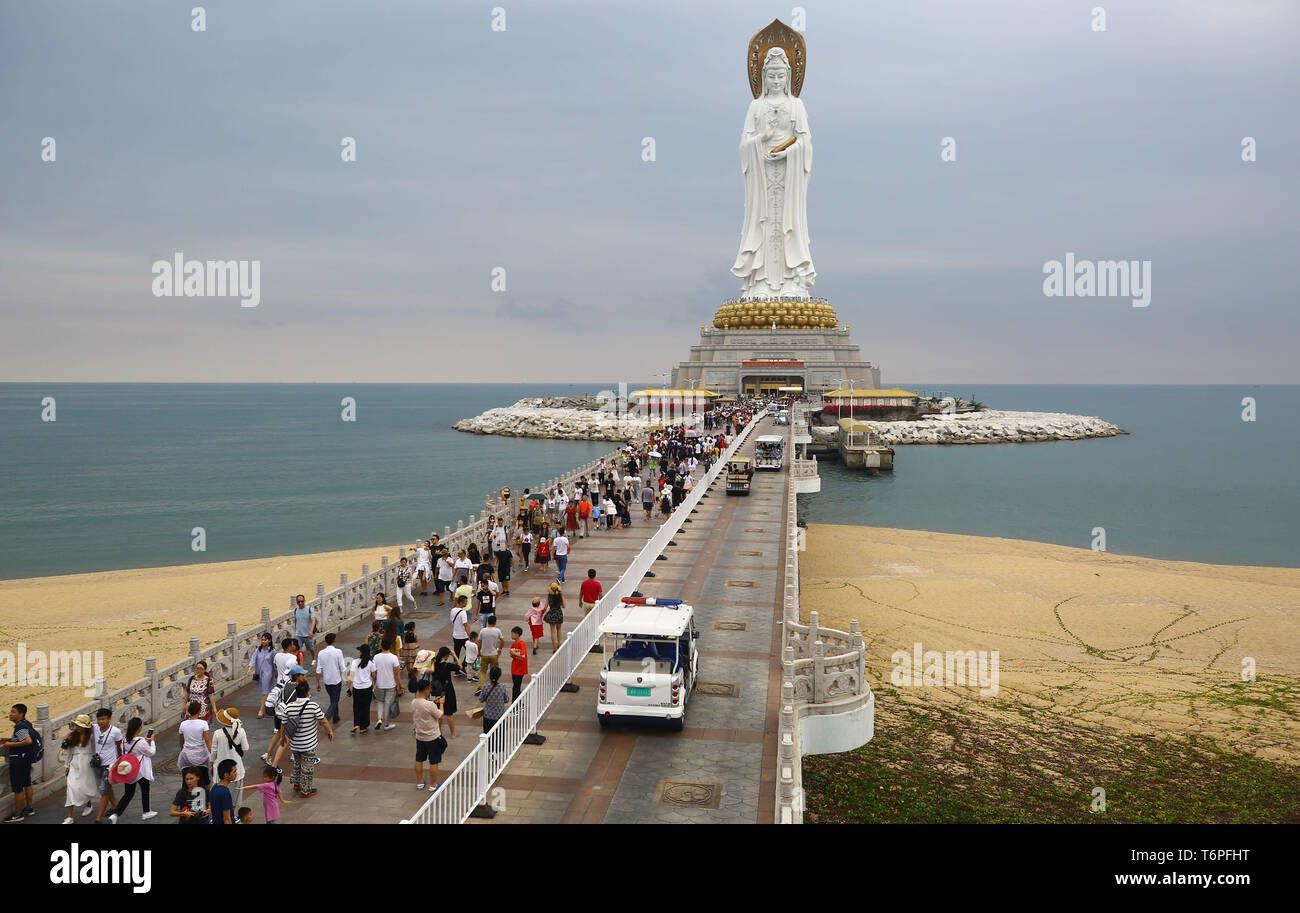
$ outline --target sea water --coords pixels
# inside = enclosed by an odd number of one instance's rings
[[[821,493],[799,497],[799,517],[808,522],[890,527],[1026,539],[1090,549],[1102,533],[1107,552],[1223,564],[1300,566],[1300,386],[1029,386],[916,383],[898,385],[915,392],[943,391],[964,398],[974,395],[992,408],[1096,415],[1128,431],[1129,435],[1079,441],[992,445],[896,446],[895,470],[874,475],[820,459]],[[1254,399],[1254,421],[1243,421],[1245,398]]]
[[[456,420],[530,396],[595,393],[601,384],[306,385],[0,384],[0,579],[172,565],[405,543],[479,513],[488,490],[534,486],[612,449],[612,444],[467,435],[450,429]],[[1300,435],[1300,387],[1005,386],[917,383],[904,388],[976,397],[995,408],[1097,415],[1131,432],[1129,436],[1073,442],[997,445],[897,447],[896,470],[875,477],[821,460],[822,493],[799,498],[800,516],[810,522],[896,527],[1026,539],[1090,548],[1100,527],[1110,552],[1219,563],[1300,566],[1300,486],[1296,482]],[[1256,421],[1241,421],[1245,396],[1256,401]],[[343,421],[345,396],[356,401],[356,422]],[[44,398],[53,397],[55,422],[42,421]],[[206,551],[192,550],[197,527],[203,528]]]
[[[539,485],[615,448],[613,443],[479,436],[451,430],[454,421],[531,396],[595,393],[601,386],[460,384],[415,385],[305,384],[164,385],[160,384],[0,384],[0,579],[232,560],[413,542],[482,512],[488,491]],[[42,399],[54,398],[55,422],[42,422]],[[344,421],[344,397],[355,400],[355,421]],[[206,551],[194,552],[194,528],[203,528]]]

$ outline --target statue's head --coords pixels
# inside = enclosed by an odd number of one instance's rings
[[[765,58],[763,66],[763,91],[764,95],[777,94],[790,95],[790,83],[791,67],[784,49],[778,46],[770,48]]]

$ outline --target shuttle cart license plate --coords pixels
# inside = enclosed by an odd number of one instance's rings
[[[650,697],[652,692],[651,688],[645,687],[627,687],[626,692],[629,697]]]

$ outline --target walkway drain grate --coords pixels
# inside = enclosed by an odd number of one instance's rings
[[[738,550],[733,553],[738,557],[758,557],[763,555],[762,550]]]
[[[766,533],[766,529],[765,528],[747,527],[742,529],[745,532]]]
[[[734,698],[738,696],[738,687],[735,683],[717,682],[698,682],[694,687],[694,693],[698,695]]]
[[[712,630],[725,631],[749,631],[749,623],[740,621],[715,621],[712,626]]]
[[[754,581],[742,580],[735,580],[729,579],[724,581],[724,585],[728,587],[745,588],[753,588],[757,585]]]
[[[722,795],[722,784],[712,782],[664,779],[660,781],[656,790],[654,800],[655,804],[694,808],[715,809],[719,808]]]

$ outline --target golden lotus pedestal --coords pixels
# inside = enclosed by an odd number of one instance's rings
[[[832,329],[838,326],[838,317],[829,303],[814,301],[756,301],[726,303],[714,314],[713,327],[726,330],[760,330],[783,329],[791,330]]]

